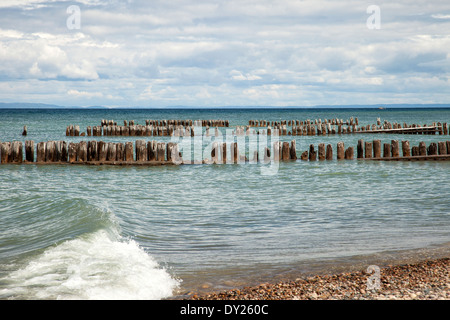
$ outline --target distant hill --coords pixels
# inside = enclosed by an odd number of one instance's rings
[[[0,109],[64,109],[81,108],[100,109],[105,108],[107,107],[99,106],[91,106],[87,107],[75,106],[62,106],[50,104],[36,103],[1,103],[0,101]]]
[[[114,108],[123,109],[262,109],[260,110],[267,109],[343,109],[360,108],[383,109],[419,108],[450,108],[450,104],[375,104],[373,105],[327,105],[305,106],[287,106],[283,107],[267,106],[215,106],[207,107],[185,106],[148,107],[142,106],[116,107]],[[110,109],[105,106],[61,106],[52,104],[36,103],[22,103],[18,102],[14,103],[4,103],[0,102],[0,109],[75,109]]]

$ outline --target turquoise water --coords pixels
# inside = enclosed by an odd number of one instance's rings
[[[263,174],[267,164],[192,165],[147,167],[44,165],[0,165],[0,299],[154,299],[173,298],[190,291],[223,289],[250,283],[336,269],[365,268],[370,264],[383,264],[398,260],[418,259],[423,257],[448,255],[450,239],[450,162],[378,162],[355,160],[344,161],[308,162],[300,161],[279,163],[272,175]],[[146,119],[230,119],[230,126],[245,125],[250,119],[281,120],[325,119],[358,117],[359,124],[373,124],[379,116],[383,120],[411,123],[450,122],[450,109],[369,110],[365,109],[287,110],[0,110],[0,141],[97,140],[124,142],[139,139],[135,137],[65,137],[65,128],[72,123],[83,128],[100,124],[101,119],[116,120],[119,124],[128,119],[143,124]],[[344,142],[346,146],[356,146],[358,139],[390,141],[394,139],[410,141],[411,145],[449,140],[448,136],[349,134],[351,135],[279,137],[284,141],[296,139],[298,155],[311,144]],[[170,141],[170,137],[142,137],[146,140]],[[28,125],[28,137],[21,137],[23,125]]]

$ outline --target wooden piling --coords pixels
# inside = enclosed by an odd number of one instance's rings
[[[419,144],[419,154],[420,156],[424,156],[427,155],[427,148],[425,142],[421,141]]]
[[[407,141],[403,140],[402,143],[402,155],[403,157],[407,157],[411,156],[411,150],[409,141]]]
[[[392,146],[391,150],[392,154],[390,155],[393,157],[399,157],[400,155],[399,145],[399,141],[397,140],[391,140],[391,148]]]
[[[158,142],[157,145],[157,161],[165,161],[166,145],[164,142]]]
[[[338,142],[337,145],[337,160],[341,160],[345,158],[345,153],[344,142]]]
[[[310,144],[309,151],[309,161],[316,161],[316,160],[317,157],[316,152],[314,148],[314,144]]]
[[[437,145],[436,143],[432,142],[427,149],[427,155],[436,155],[438,154]]]
[[[332,146],[331,144],[328,144],[326,148],[326,160],[331,160],[333,159],[333,155]]]
[[[301,160],[306,161],[308,160],[308,151],[304,151],[301,155]]]
[[[68,155],[69,163],[73,163],[77,162],[77,149],[78,147],[76,143],[72,142],[70,142],[68,146]]]
[[[134,161],[133,144],[132,142],[126,142],[125,145],[125,160],[126,162],[130,162]]]
[[[295,139],[291,141],[290,152],[290,159],[293,160],[297,160],[296,147],[296,141]]]
[[[80,162],[86,162],[87,160],[87,142],[85,141],[79,141],[81,142],[77,143],[77,161]]]
[[[380,158],[381,156],[381,140],[373,140],[373,152],[374,158]]]
[[[373,156],[373,146],[372,142],[366,141],[365,144],[365,158],[372,158]]]
[[[345,159],[348,160],[352,160],[354,156],[354,148],[352,147],[348,147],[345,151]]]
[[[438,154],[441,155],[446,155],[448,151],[447,149],[447,145],[446,142],[438,142]]]
[[[390,158],[392,153],[391,148],[392,150],[391,144],[389,143],[384,143],[383,146],[383,158]]]
[[[361,139],[358,140],[357,149],[357,158],[359,159],[364,158],[364,141]]]
[[[25,141],[25,160],[28,162],[34,162],[34,141],[30,140],[26,140],[28,141]]]
[[[326,159],[326,153],[325,144],[323,143],[319,143],[318,148],[318,157],[319,161],[322,161]]]
[[[282,155],[281,159],[284,161],[289,160],[290,158],[290,147],[289,142],[283,142],[282,147]]]

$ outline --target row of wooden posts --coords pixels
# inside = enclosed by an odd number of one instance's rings
[[[25,142],[25,157],[24,159],[23,145],[20,141],[6,142],[0,143],[0,158],[2,164],[9,163],[35,162],[38,163],[83,163],[88,162],[111,163],[120,163],[145,162],[149,161],[156,162],[166,162],[171,163],[179,160],[182,157],[178,150],[178,144],[170,142],[166,143],[162,142],[139,140],[135,142],[134,147],[132,142],[120,143],[97,141],[81,141],[77,143],[61,141],[54,141],[40,142],[36,144],[30,139]]]
[[[132,142],[120,143],[97,141],[82,141],[77,143],[61,141],[54,141],[40,142],[35,146],[34,141],[28,140],[25,143],[25,160],[23,150],[23,145],[21,141],[6,142],[0,143],[0,159],[2,164],[11,163],[33,162],[40,163],[109,163],[113,164],[154,162],[165,163],[192,163],[190,159],[183,160],[182,154],[178,149],[178,144],[170,142],[166,143],[154,141],[136,140],[134,146]],[[392,140],[388,143],[381,144],[381,140],[365,141],[361,139],[357,142],[356,153],[356,159],[390,160],[413,159],[418,157],[425,159],[433,159],[437,156],[450,160],[450,141],[433,142],[427,147],[424,141],[417,146],[410,147],[409,141]],[[259,152],[255,150],[250,161],[266,163],[271,160],[280,161],[297,160],[296,139],[290,142],[274,141],[272,150],[265,146],[262,160],[260,157]],[[230,157],[227,157],[227,143],[212,142],[211,159],[203,159],[201,163],[237,163],[249,161],[247,157],[239,153],[239,146],[236,141],[229,144]],[[333,148],[331,144],[319,143],[316,151],[314,144],[310,144],[308,150],[301,152],[300,159],[312,161],[321,160],[333,160]],[[354,146],[345,147],[343,142],[337,142],[337,160],[354,160]]]
[[[205,126],[214,127],[229,127],[229,120],[215,120],[211,119],[207,120],[182,120],[170,119],[168,120],[145,120],[145,125],[161,126],[166,126],[170,125],[177,126],[200,126],[207,127]],[[113,120],[102,119],[100,124],[103,128],[103,126],[117,126],[117,122]],[[124,119],[123,124],[125,126],[130,126],[135,125],[135,121],[133,120],[128,121]]]

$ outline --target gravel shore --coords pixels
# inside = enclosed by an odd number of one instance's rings
[[[450,258],[423,261],[418,263],[392,266],[371,270],[363,270],[357,272],[299,278],[293,281],[271,284],[267,283],[252,287],[246,287],[220,292],[201,295],[193,295],[188,299],[197,300],[450,300]]]

